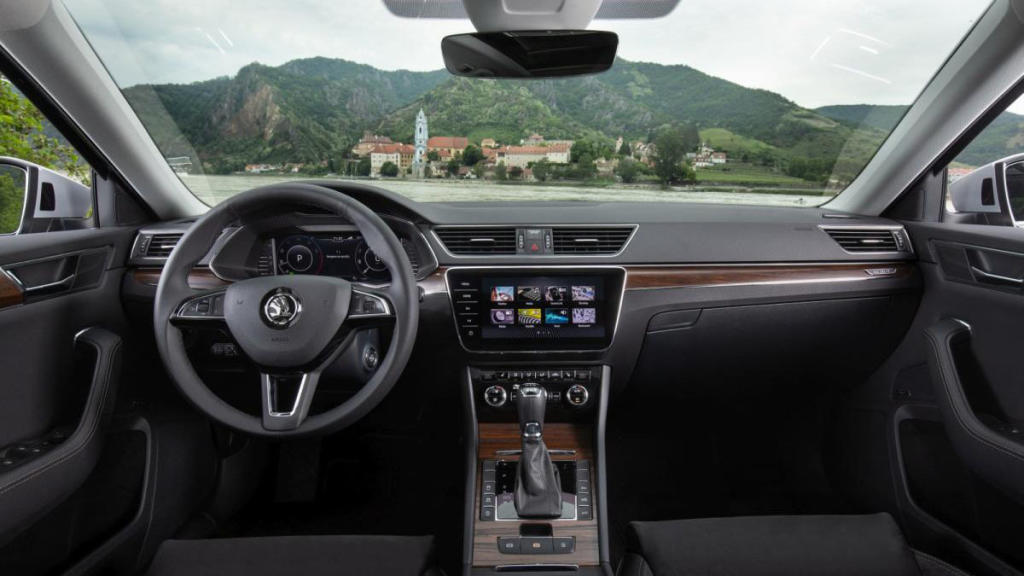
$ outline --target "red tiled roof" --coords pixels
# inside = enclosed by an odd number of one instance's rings
[[[428,148],[455,148],[464,149],[469,143],[466,137],[435,136],[430,138],[427,143]]]

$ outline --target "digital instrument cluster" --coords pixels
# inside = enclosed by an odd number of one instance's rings
[[[319,234],[294,234],[272,239],[276,274],[302,274],[331,276],[358,281],[389,281],[390,275],[385,264],[369,247],[359,232],[340,232]]]

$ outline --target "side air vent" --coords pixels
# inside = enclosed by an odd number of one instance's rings
[[[174,248],[182,237],[182,234],[156,234],[142,240],[144,244],[142,247],[142,256],[149,258],[168,258]]]
[[[558,254],[587,254],[591,255],[614,254],[622,250],[634,230],[632,227],[556,227],[553,230],[553,253]]]
[[[847,228],[825,228],[825,232],[829,234],[845,251],[852,253],[895,253],[903,251],[905,247],[905,241],[902,231],[898,229]]]
[[[516,255],[516,229],[512,227],[446,227],[435,229],[435,233],[450,253],[457,255]]]

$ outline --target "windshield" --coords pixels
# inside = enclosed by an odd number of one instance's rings
[[[64,0],[67,7],[171,167],[190,190],[209,205],[252,187],[284,179],[317,177],[364,180],[420,201],[545,200],[700,201],[755,204],[819,205],[841,191],[859,174],[914,99],[987,5],[987,0],[943,0],[852,2],[729,0],[683,0],[669,15],[657,19],[595,20],[590,27],[620,34],[618,58],[610,71],[593,76],[539,81],[454,78],[444,70],[439,44],[445,35],[473,31],[468,19],[408,19],[391,14],[380,0],[233,1],[229,0]]]

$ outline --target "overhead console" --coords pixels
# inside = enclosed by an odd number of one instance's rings
[[[600,351],[609,347],[614,335],[622,300],[625,276],[623,267],[459,267],[449,269],[445,274],[460,342],[467,350],[483,352],[524,351]]]

